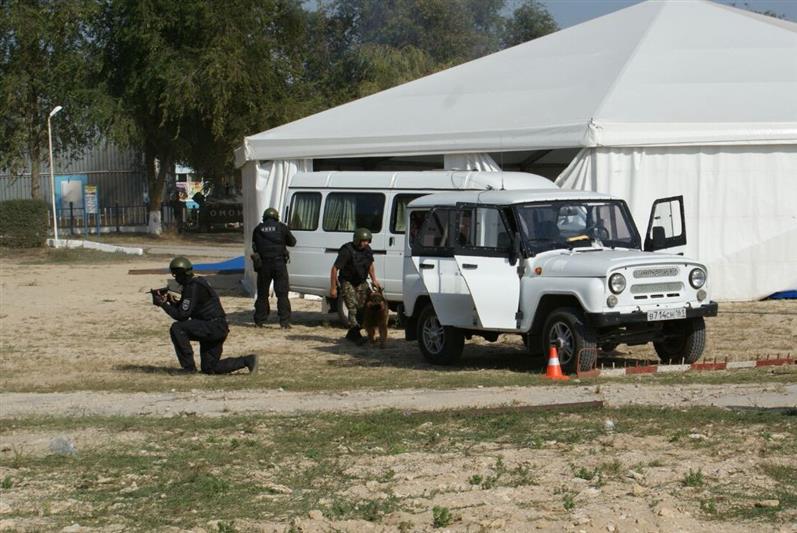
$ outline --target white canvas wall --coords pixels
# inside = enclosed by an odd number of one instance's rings
[[[272,207],[282,213],[286,194],[290,178],[298,172],[312,171],[312,160],[280,160],[266,162],[250,161],[241,168],[242,176],[244,222],[244,246],[245,272],[243,281],[244,289],[253,296],[256,292],[256,274],[253,269],[249,255],[252,249],[251,244],[251,238],[254,227],[260,222],[265,209]]]
[[[629,148],[585,148],[555,182],[562,187],[608,193],[624,198],[629,204],[641,234],[646,230],[651,203],[658,197],[684,195],[688,244],[683,253],[706,263],[709,267],[712,296],[718,300],[751,300],[763,298],[775,292],[797,288],[797,145],[776,146],[705,146]]]

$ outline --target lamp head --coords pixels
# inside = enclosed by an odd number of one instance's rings
[[[56,106],[49,114],[49,117],[53,117],[55,115],[63,109],[63,107],[59,105],[60,106]]]

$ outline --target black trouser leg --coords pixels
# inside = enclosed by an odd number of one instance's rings
[[[272,275],[271,268],[267,261],[264,261],[257,275],[257,295],[255,303],[253,320],[257,324],[265,323],[270,312],[268,297],[269,287],[272,281]]]
[[[196,329],[197,339],[200,343],[201,372],[208,374],[217,374],[228,373],[244,367],[245,365],[243,358],[220,359],[223,352],[223,346],[229,331],[226,322],[221,320],[214,321],[194,321],[202,323]]]
[[[189,370],[196,370],[193,351],[190,342],[191,338],[189,333],[190,329],[189,325],[190,321],[174,322],[170,328],[170,334],[175,350],[177,358],[181,368]]]
[[[212,370],[208,371],[203,370],[203,372],[210,374],[227,374],[246,367],[246,355],[241,357],[235,357],[222,359],[218,360]]]
[[[199,341],[200,345],[201,369],[203,373],[224,373],[243,368],[245,364],[231,367],[225,364],[220,366],[225,361],[220,361],[224,342],[228,334],[228,327],[225,320],[210,320],[210,321],[190,319],[182,322],[176,322],[172,325],[171,332],[182,368],[195,369],[190,341]]]
[[[277,304],[279,320],[281,325],[285,325],[289,324],[291,316],[291,305],[288,297],[288,293],[290,289],[289,282],[289,276],[286,263],[280,258],[274,261],[272,274],[274,281],[274,288],[277,299]]]

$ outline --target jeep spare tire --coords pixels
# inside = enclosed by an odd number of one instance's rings
[[[449,365],[455,363],[461,356],[464,346],[464,333],[459,329],[454,327],[441,325],[432,304],[427,304],[422,310],[418,317],[417,324],[417,338],[420,349],[426,360],[432,364],[441,365]]]
[[[558,346],[558,359],[564,371],[572,373],[576,371],[577,360],[579,371],[588,371],[594,368],[597,360],[597,349],[595,332],[585,325],[583,315],[577,308],[559,308],[550,314],[545,323],[542,336],[543,352],[547,356],[551,344],[555,342]]]

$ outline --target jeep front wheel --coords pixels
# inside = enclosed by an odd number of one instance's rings
[[[692,319],[676,321],[665,324],[664,333],[665,339],[659,342],[654,342],[654,347],[661,361],[667,363],[679,363],[690,364],[696,362],[702,355],[705,345],[705,324],[702,316]]]
[[[461,356],[464,345],[464,336],[461,330],[454,327],[441,325],[432,304],[428,304],[421,312],[417,321],[417,338],[421,351],[428,362],[439,365],[449,365],[455,363]]]
[[[585,325],[582,313],[576,308],[561,308],[552,312],[546,321],[543,330],[542,340],[544,353],[548,354],[549,347],[555,342],[558,346],[558,357],[561,367],[567,372],[575,372],[578,360],[579,371],[587,371],[594,368],[597,360],[597,350],[595,333],[592,329]]]

